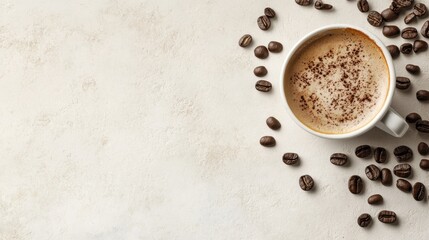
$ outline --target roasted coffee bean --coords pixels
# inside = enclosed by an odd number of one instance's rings
[[[269,92],[272,88],[272,86],[270,82],[265,80],[260,80],[256,82],[255,87],[258,91],[265,92]]]
[[[281,125],[279,121],[274,117],[271,116],[266,119],[266,123],[270,129],[277,130],[281,128]]]
[[[413,155],[413,153],[411,149],[407,146],[403,145],[400,145],[394,149],[394,154],[398,161],[407,161],[411,159]]]
[[[420,154],[425,156],[426,155],[429,153],[429,148],[428,144],[424,142],[420,142],[418,145],[418,151]]]
[[[413,187],[412,193],[413,197],[416,201],[420,201],[424,200],[426,196],[426,192],[425,185],[420,182],[416,182]]]
[[[411,7],[414,2],[414,0],[393,0],[394,3],[399,4],[397,5],[403,8],[407,8]]]
[[[257,58],[261,59],[265,59],[267,58],[269,54],[268,49],[264,46],[260,45],[262,46],[257,46],[254,50],[254,54]]]
[[[425,90],[420,90],[416,92],[416,98],[420,101],[425,101],[429,100],[429,91]]]
[[[418,36],[418,32],[416,28],[412,27],[407,27],[403,29],[401,33],[401,37],[405,39],[413,39],[417,37]]]
[[[411,192],[412,188],[412,186],[410,182],[404,179],[398,179],[396,183],[396,187],[400,190],[404,192]]]
[[[317,10],[329,10],[333,8],[333,6],[332,5],[323,3],[323,1],[321,0],[316,0],[314,6]]]
[[[283,50],[283,46],[280,42],[274,41],[270,41],[272,42],[269,42],[268,46],[268,50],[273,53],[278,53],[282,51]]]
[[[418,131],[424,133],[429,133],[429,121],[425,120],[420,120],[416,122],[416,126],[415,126]]]
[[[373,181],[378,180],[380,176],[381,173],[379,168],[375,165],[371,164],[365,168],[365,173],[368,178],[369,179]]]
[[[367,0],[358,0],[357,5],[357,6],[359,10],[359,11],[364,12],[368,12],[369,10],[369,5]]]
[[[404,23],[407,24],[408,24],[416,20],[417,18],[417,17],[413,12],[408,14],[407,14],[404,19]]]
[[[307,191],[311,190],[313,188],[314,184],[314,182],[311,176],[307,175],[304,175],[299,178],[299,184],[302,190]]]
[[[354,194],[358,194],[362,191],[363,187],[363,182],[360,176],[354,175],[352,176],[351,176],[348,182],[348,187],[350,192]]]
[[[429,169],[429,160],[427,159],[423,159],[421,160],[419,165],[421,169],[426,170],[428,171]]]
[[[396,88],[403,90],[408,89],[411,84],[410,79],[405,77],[396,77]]]
[[[282,158],[284,163],[287,165],[292,165],[296,164],[299,160],[299,158],[298,154],[289,152],[290,153],[285,153]]]
[[[371,224],[372,220],[371,216],[369,214],[365,213],[363,214],[362,214],[358,217],[357,222],[360,227],[367,227]]]
[[[272,8],[268,7],[264,9],[264,13],[266,16],[270,18],[274,18],[276,15],[275,11],[272,9]]]
[[[426,41],[420,40],[415,40],[413,45],[413,49],[415,53],[417,53],[425,51],[428,49],[428,43]]]
[[[358,146],[355,150],[355,155],[360,158],[366,158],[370,157],[370,156],[372,152],[371,147],[368,145],[362,145]]]
[[[384,36],[389,37],[395,37],[399,35],[400,34],[400,30],[397,26],[391,25],[385,25],[383,28],[382,32]]]
[[[383,22],[383,18],[382,18],[381,14],[376,11],[370,11],[367,17],[367,22],[373,26],[377,27],[381,26]]]
[[[266,75],[268,72],[265,66],[259,66],[255,68],[253,72],[254,72],[255,76],[259,77],[263,77],[266,76]]]
[[[406,117],[405,119],[407,123],[416,123],[417,121],[422,119],[420,115],[418,113],[412,112],[414,113],[409,113]]]
[[[307,6],[312,4],[312,0],[295,0],[296,3],[302,6]]]
[[[368,203],[372,205],[375,204],[379,204],[383,202],[383,197],[379,194],[373,194],[375,195],[371,195],[368,199]]]
[[[252,40],[252,36],[248,34],[246,34],[242,36],[239,41],[239,46],[244,47],[242,48],[249,46],[251,44]]]
[[[268,30],[270,28],[271,24],[271,20],[266,15],[262,15],[264,16],[260,16],[257,20],[257,23],[260,29],[264,31]]]
[[[392,174],[390,170],[391,169],[383,168],[381,171],[381,183],[386,186],[388,186],[392,184]]]
[[[404,178],[408,178],[411,175],[412,169],[410,165],[406,163],[396,165],[393,169],[393,172],[396,176]]]
[[[394,12],[397,14],[399,14],[403,9],[403,7],[402,7],[396,3],[394,2],[392,2],[389,8]]]
[[[412,44],[410,43],[405,43],[401,45],[400,48],[401,53],[406,54],[410,54],[412,52],[413,48]]]
[[[420,17],[424,16],[427,12],[427,8],[425,4],[421,3],[416,3],[418,4],[415,4],[413,8],[413,12],[416,16]]]
[[[390,45],[388,46],[387,47],[387,48],[389,52],[392,57],[392,58],[396,58],[400,55],[400,51],[398,47],[395,45]]]
[[[374,149],[374,160],[378,163],[382,163],[386,162],[387,158],[387,152],[385,148],[381,147],[378,147]]]
[[[418,65],[408,64],[406,66],[406,70],[410,73],[415,75],[420,73],[420,67]]]
[[[276,145],[276,140],[271,136],[263,136],[262,138],[261,136],[260,143],[261,145],[267,147],[272,147]]]
[[[380,222],[390,224],[396,222],[397,217],[395,213],[396,212],[385,210],[384,210],[379,213],[378,218]]]
[[[331,163],[338,166],[342,166],[346,164],[348,159],[347,155],[346,155],[342,153],[335,153],[331,155],[330,158]]]
[[[423,24],[423,25],[421,29],[421,32],[422,36],[427,37],[425,38],[429,38],[429,20],[427,21]]]
[[[388,22],[393,21],[398,18],[399,15],[393,11],[389,8],[386,9],[381,12],[382,18],[383,16],[384,21]]]

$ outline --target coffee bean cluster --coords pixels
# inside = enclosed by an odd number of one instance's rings
[[[334,7],[331,4],[325,3],[321,0],[316,0],[314,3],[314,8],[318,10],[330,10]],[[313,4],[313,0],[295,0],[295,1],[298,5],[305,6],[311,6]]]
[[[415,124],[415,127],[418,132],[424,134],[429,133],[429,121],[427,120],[423,120],[420,114],[413,112],[408,114],[405,118],[406,121],[410,124]],[[429,91],[424,90],[421,90],[417,91],[416,96],[419,101],[428,101],[429,99]],[[426,154],[421,154],[424,155]]]

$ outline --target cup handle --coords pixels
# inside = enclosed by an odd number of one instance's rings
[[[380,121],[376,123],[376,127],[396,137],[402,137],[407,131],[409,127],[409,126],[402,116],[400,116],[394,109],[390,108]]]

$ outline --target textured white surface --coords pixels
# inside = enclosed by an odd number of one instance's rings
[[[0,239],[307,239],[424,239],[429,235],[428,202],[415,202],[410,195],[365,179],[365,194],[354,196],[347,191],[347,180],[352,173],[364,176],[364,167],[371,162],[353,158],[349,167],[336,167],[328,161],[332,152],[352,153],[358,144],[368,143],[374,146],[385,146],[390,152],[399,144],[409,144],[416,153],[412,165],[415,171],[411,182],[419,180],[429,185],[429,175],[418,168],[417,142],[428,138],[411,129],[403,139],[396,139],[376,129],[358,138],[344,141],[323,140],[308,134],[296,126],[284,111],[277,89],[281,63],[291,46],[308,31],[332,23],[347,23],[365,27],[382,38],[386,44],[403,42],[399,39],[385,39],[377,28],[366,24],[366,16],[357,10],[355,1],[329,0],[336,6],[333,12],[322,12],[297,6],[293,0],[269,1],[245,0],[189,0],[59,1],[2,0],[0,4],[0,128]],[[419,103],[414,96],[416,89],[429,88],[428,53],[395,60],[398,75],[409,76],[404,69],[405,63],[421,63],[423,74],[412,78],[412,90],[394,93],[393,107],[402,115],[415,110],[428,119],[428,105]],[[254,35],[254,46],[276,40],[283,42],[285,50],[264,60],[255,59],[252,49],[239,49],[237,41],[245,32]],[[356,217],[366,211],[375,218],[380,209],[395,210],[400,220],[397,226],[384,225],[376,220],[370,229],[357,227]],[[254,88],[253,68],[261,63],[269,69],[267,79],[273,82],[274,90],[271,94],[258,93]],[[268,4],[279,14],[270,31],[264,33],[256,26],[256,19]],[[298,185],[298,176],[309,173],[316,182],[315,192],[303,192]],[[286,150],[299,153],[302,160],[300,166],[290,167],[282,164],[281,157]],[[274,135],[279,143],[272,149],[261,148],[258,142],[261,135]],[[271,115],[275,116],[284,124],[280,132],[274,132],[266,127],[265,118]],[[365,200],[372,193],[381,193],[386,200],[382,206],[369,206]],[[383,10],[390,1],[375,1],[370,2],[373,9]],[[392,168],[397,161],[390,157],[386,167]],[[401,27],[405,27],[402,18],[395,22]]]

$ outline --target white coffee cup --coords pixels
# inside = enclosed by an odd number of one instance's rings
[[[300,127],[317,136],[332,139],[341,139],[354,137],[362,134],[375,127],[377,127],[386,132],[396,137],[401,137],[405,134],[409,127],[404,118],[390,107],[395,89],[396,76],[395,74],[393,62],[390,54],[382,42],[375,36],[366,30],[359,27],[343,24],[336,24],[323,27],[315,30],[309,33],[296,43],[289,53],[284,62],[283,65],[280,78],[280,87],[281,95],[287,111],[291,117]],[[351,132],[345,133],[331,134],[318,132],[306,126],[296,117],[288,104],[285,91],[284,90],[284,78],[287,68],[289,62],[299,48],[301,46],[306,43],[315,36],[325,32],[337,29],[343,29],[348,28],[357,30],[365,34],[376,43],[383,53],[387,63],[389,72],[390,82],[386,99],[381,109],[368,124]]]

